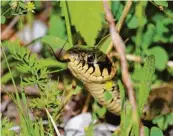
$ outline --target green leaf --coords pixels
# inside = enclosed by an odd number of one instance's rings
[[[122,14],[124,7],[122,3],[120,2],[122,1],[111,1],[111,6],[112,12],[114,16],[116,19],[117,20],[119,20]]]
[[[107,48],[108,48],[110,43],[111,43],[111,39],[112,40],[110,36],[108,37],[107,37],[105,41],[103,43],[100,48],[101,51],[106,54]]]
[[[158,128],[156,127],[152,127],[151,129],[150,136],[163,136],[163,132]]]
[[[1,24],[4,24],[6,20],[5,16],[1,15]]]
[[[154,123],[152,124],[157,124],[158,125],[160,129],[165,130],[167,129],[169,125],[173,125],[173,113],[171,113],[157,117],[152,121]]]
[[[42,42],[48,44],[55,50],[58,48],[62,48],[65,43],[64,49],[66,49],[66,50],[70,48],[71,47],[69,43],[64,40],[61,39],[57,37],[49,35],[44,36],[41,40]]]
[[[49,25],[50,26],[49,29],[48,33],[52,36],[54,36],[58,37],[62,39],[66,39],[67,35],[66,37],[66,32],[65,23],[60,16],[58,16],[54,14],[52,14],[50,18]]]
[[[99,108],[97,111],[98,116],[101,118],[103,118],[106,112],[106,108],[104,106],[103,108]]]
[[[83,36],[87,44],[93,46],[95,42],[95,40],[99,32],[102,28],[102,22],[101,14],[105,13],[104,12],[103,6],[103,2],[101,1],[76,1],[78,2],[71,1],[67,1],[69,14],[70,15],[71,23],[71,24],[75,26],[76,30]]]
[[[125,97],[125,91],[122,83],[121,80],[118,80],[118,86],[120,91],[120,95],[122,106],[123,107],[124,107]]]
[[[155,63],[157,64],[155,65],[157,69],[161,71],[165,69],[168,61],[168,55],[164,48],[162,48],[158,46],[157,46],[155,47],[154,47],[148,50],[149,54],[151,54],[155,56],[156,62]]]
[[[148,98],[151,86],[151,82],[152,83],[155,70],[155,59],[153,55],[152,55],[148,57],[147,58],[146,60],[143,68],[139,65],[138,64],[135,68],[135,71],[133,77],[133,78],[139,82],[139,84],[137,94],[137,100],[139,108],[140,113],[141,113],[145,103],[146,103],[147,99]]]
[[[104,94],[104,98],[107,102],[108,101],[112,99],[112,93],[109,91],[105,91]]]
[[[168,2],[165,0],[166,1],[162,1],[154,0],[154,3],[159,6],[168,7]]]
[[[1,76],[1,84],[5,84],[9,81],[11,80],[11,74],[9,72],[4,74]],[[16,78],[18,75],[16,71],[12,71],[13,78]]]
[[[149,128],[144,126],[144,132],[145,136],[149,136]]]
[[[128,28],[131,29],[135,29],[139,26],[138,19],[134,14],[132,18],[130,19],[132,20],[128,20],[130,21],[127,23]]]
[[[144,50],[148,49],[148,47],[152,44],[154,35],[155,35],[155,29],[156,29],[154,25],[152,24],[148,24],[147,26],[147,30],[144,34],[143,38],[142,47]]]

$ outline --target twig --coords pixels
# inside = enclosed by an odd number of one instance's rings
[[[119,20],[116,26],[118,32],[120,32],[121,29],[125,20],[128,13],[132,5],[132,0],[128,0],[126,4],[120,19]]]
[[[128,0],[126,4],[122,14],[116,26],[117,31],[120,32],[120,31],[122,27],[126,17],[130,9],[132,4],[132,0]],[[107,54],[111,51],[113,47],[113,43],[111,42],[106,52]]]
[[[127,60],[141,63],[142,62],[144,62],[144,60],[141,60],[143,59],[139,56],[138,56],[131,54],[126,54],[126,56],[125,56]],[[110,58],[114,56],[119,59],[120,59],[120,54],[116,52],[110,52],[109,55]],[[173,61],[168,61],[167,64],[168,67],[173,67]]]
[[[3,36],[0,38],[4,39],[2,38],[3,37],[8,33],[9,30],[13,28],[13,27],[17,22],[19,18],[19,16],[15,16],[17,17],[14,17],[12,21],[10,23],[2,33],[2,35],[0,36]]]
[[[131,54],[126,54],[126,56],[125,56],[127,60],[137,62],[141,62],[139,63],[143,62],[142,58],[139,56],[138,56]],[[120,59],[120,54],[116,52],[110,52],[109,55],[110,58],[114,56],[119,59]]]
[[[109,24],[111,37],[112,37],[112,40],[114,47],[120,55],[121,68],[122,72],[122,79],[127,89],[128,94],[130,102],[132,106],[133,114],[133,119],[136,121],[138,121],[137,107],[135,98],[133,89],[132,84],[128,70],[128,67],[127,62],[125,56],[125,45],[122,39],[118,33],[115,27],[115,22],[114,24],[113,16],[109,8],[108,3],[106,0],[102,1],[104,2],[104,8],[106,16],[106,18]]]

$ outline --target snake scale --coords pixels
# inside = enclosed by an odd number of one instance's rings
[[[72,48],[64,52],[62,56],[57,56],[62,58],[57,60],[61,60],[63,62],[67,62],[68,64],[68,68],[71,72],[77,79],[81,80],[84,85],[91,95],[97,100],[99,104],[105,107],[111,112],[116,115],[120,115],[121,111],[121,105],[120,94],[119,90],[117,86],[115,77],[117,69],[114,63],[109,59],[107,55],[106,55],[98,49],[93,47],[94,48],[82,48],[77,46]],[[159,91],[155,90],[151,91],[148,101],[144,108],[142,118],[146,120],[150,120],[159,115],[168,113],[172,111],[173,102],[172,100],[173,96],[173,92],[172,88],[170,89]],[[112,94],[112,99],[106,101],[104,95],[105,91],[110,91]]]

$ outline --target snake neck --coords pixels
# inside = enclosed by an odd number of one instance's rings
[[[86,88],[90,93],[96,100],[99,104],[104,106],[105,107],[111,112],[117,115],[119,115],[121,110],[121,103],[119,90],[118,90],[116,82],[112,80],[111,80],[109,81],[108,81],[100,83],[92,83],[84,82],[84,84]],[[112,99],[108,100],[105,99],[105,92],[107,91],[112,94]]]

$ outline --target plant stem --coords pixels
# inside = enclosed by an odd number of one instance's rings
[[[120,31],[122,27],[126,17],[132,5],[132,0],[128,0],[126,4],[122,14],[116,26],[117,31],[120,32]],[[113,47],[113,43],[111,42],[106,52],[107,54],[111,51]]]
[[[11,7],[5,11],[1,16],[5,15],[8,11],[12,9]]]
[[[7,65],[8,70],[9,70],[12,81],[14,88],[17,94],[18,91],[14,80],[14,79],[9,65],[7,59],[6,55],[3,49],[2,50],[3,54]]]
[[[63,6],[62,7],[63,12],[65,17],[66,28],[67,30],[68,40],[71,46],[73,46],[73,41],[72,37],[71,28],[69,16],[68,11],[67,1],[62,1]]]

